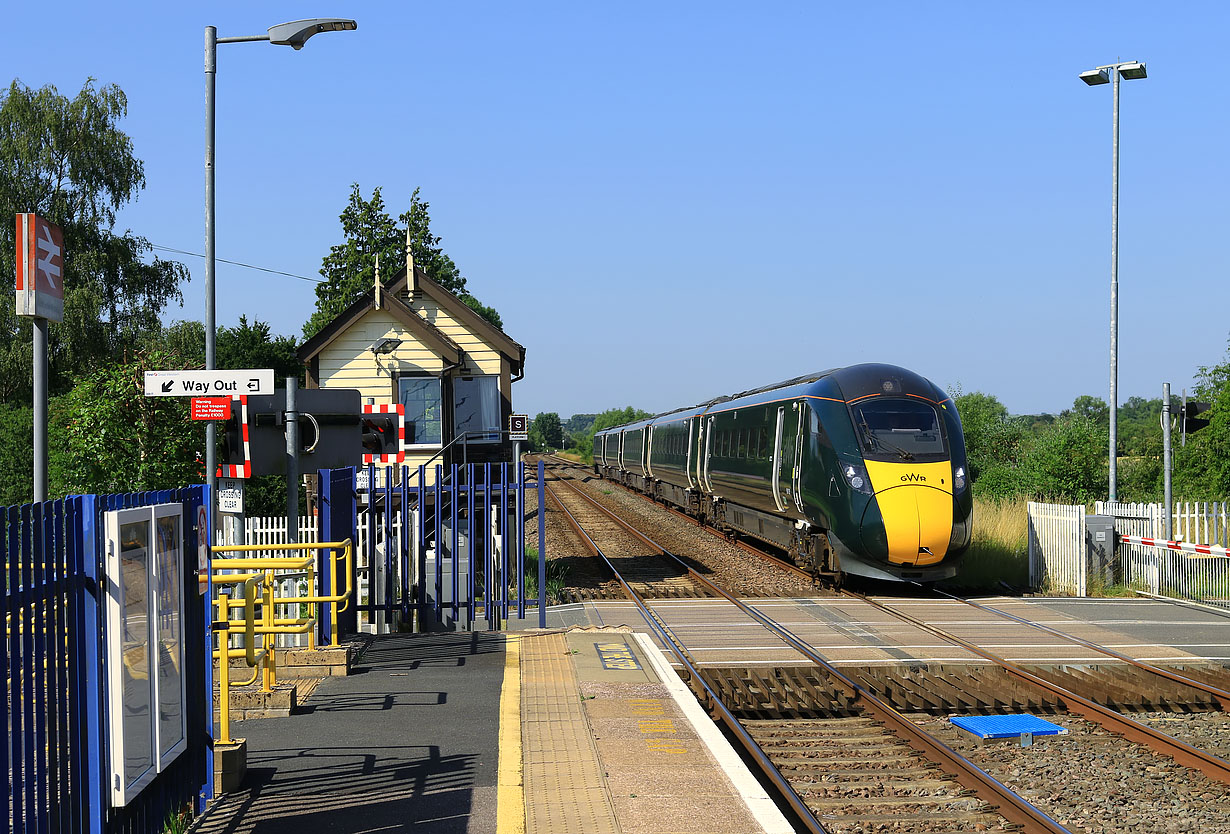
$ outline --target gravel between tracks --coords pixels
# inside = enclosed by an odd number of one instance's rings
[[[700,529],[691,521],[679,517],[616,484],[591,476],[588,481],[577,477],[575,481],[585,492],[669,551],[684,559],[709,579],[737,596],[814,597],[825,593],[810,582],[741,549],[708,531]],[[575,476],[580,476],[579,470],[567,470]]]
[[[1038,738],[1031,747],[1022,748],[1016,740],[983,745],[941,717],[918,715],[911,717],[920,725],[1074,832],[1150,834],[1230,834],[1230,809],[1227,786],[1136,744],[1130,743],[1077,716],[1063,715],[1049,718],[1069,730],[1069,735]],[[1211,753],[1230,746],[1230,717],[1223,713],[1178,715],[1153,713],[1133,717]]]
[[[917,715],[913,720],[1012,789],[1036,804],[1075,834],[1189,834],[1230,834],[1230,791],[1228,787],[1143,747],[1126,741],[1074,715],[1061,715],[1052,719],[1068,729],[1070,735],[1037,739],[1029,749],[1014,741],[983,745],[939,716]],[[583,490],[669,550],[691,562],[716,583],[741,596],[815,597],[821,590],[619,487],[592,476],[583,481],[580,470],[569,470]],[[1222,758],[1230,758],[1230,716],[1224,713],[1142,713],[1131,717]],[[548,513],[548,556],[581,557],[585,553],[553,507]],[[870,834],[893,829],[878,822],[862,827],[841,828],[848,834]],[[526,533],[533,547],[537,540]]]

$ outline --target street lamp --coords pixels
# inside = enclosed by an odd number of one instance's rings
[[[214,146],[216,44],[265,41],[299,50],[311,36],[320,32],[356,30],[357,22],[348,19],[318,18],[283,23],[270,27],[265,35],[217,38],[216,27],[205,27],[206,133],[205,182],[205,370],[215,369],[216,326],[215,315],[215,243]],[[206,477],[212,493],[216,483],[215,422],[206,423]]]
[[[1131,80],[1147,78],[1145,63],[1136,61],[1130,61],[1101,66],[1079,74],[1080,79],[1091,87],[1113,82],[1112,199],[1111,266],[1110,371],[1109,448],[1109,501],[1116,502],[1117,472],[1117,437],[1118,315],[1118,214],[1119,192],[1119,110],[1120,78]]]

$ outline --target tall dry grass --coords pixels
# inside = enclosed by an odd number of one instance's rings
[[[997,500],[974,495],[973,539],[959,572],[951,584],[968,591],[1004,592],[1004,583],[1014,589],[1026,589],[1029,583],[1027,531],[1027,498]]]

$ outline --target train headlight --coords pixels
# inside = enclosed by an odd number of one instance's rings
[[[842,465],[843,472],[850,487],[854,490],[868,495],[872,494],[872,490],[868,476],[864,467],[858,464],[844,463]]]
[[[954,489],[959,492],[965,490],[967,483],[965,467],[958,467],[954,473]]]

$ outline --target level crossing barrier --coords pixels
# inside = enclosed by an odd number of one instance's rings
[[[1230,609],[1230,551],[1222,546],[1128,535],[1119,537],[1120,545],[1132,545],[1151,550],[1152,558],[1146,562],[1136,559],[1125,563],[1125,582],[1132,587],[1137,587],[1154,594],[1179,597],[1223,608]]]

